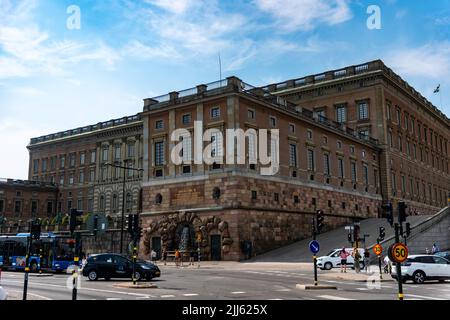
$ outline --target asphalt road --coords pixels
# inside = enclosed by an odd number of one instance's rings
[[[320,278],[322,274],[329,271],[319,271],[319,282],[323,284],[337,285],[338,290],[302,290],[296,288],[296,284],[312,284],[312,267],[305,263],[301,268],[283,265],[271,264],[263,265],[259,264],[233,265],[219,265],[212,266],[176,268],[172,266],[160,266],[162,273],[162,278],[151,280],[159,288],[147,289],[126,289],[113,287],[114,284],[129,282],[129,280],[116,280],[106,281],[102,280],[91,282],[82,277],[78,294],[78,300],[164,300],[168,299],[185,300],[324,300],[397,300],[397,283],[393,281],[367,285],[367,283],[350,280],[342,280],[326,277]],[[49,277],[40,277],[30,276],[28,293],[31,300],[70,300],[73,292],[65,286],[70,276],[62,274]],[[405,300],[450,300],[450,282],[441,283],[433,282],[422,285],[415,285],[411,283],[404,284]],[[9,292],[10,298],[21,299],[22,294],[24,273],[15,272],[3,272],[0,285]]]

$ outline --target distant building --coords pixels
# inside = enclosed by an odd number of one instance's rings
[[[145,233],[141,243],[141,255],[149,254],[150,250],[196,249],[200,245],[203,258],[215,260],[238,260],[250,254],[258,254],[309,236],[311,218],[317,208],[326,213],[326,227],[331,228],[360,219],[380,216],[383,202],[407,201],[411,214],[428,214],[436,212],[447,204],[446,196],[450,188],[448,142],[450,135],[450,120],[391,70],[378,60],[361,65],[348,67],[258,88],[253,87],[235,77],[150,99],[144,99],[144,111],[133,116],[32,139],[29,146],[30,156],[29,179],[51,182],[58,184],[57,212],[65,213],[74,208],[116,216],[121,212],[123,172],[105,164],[124,164],[143,169],[143,173],[127,172],[125,203],[127,212],[140,212]],[[260,175],[261,164],[251,164],[249,151],[258,147],[252,138],[245,139],[245,164],[203,164],[183,163],[176,166],[171,160],[171,152],[176,143],[170,140],[174,130],[183,128],[193,135],[195,121],[202,121],[203,129],[217,129],[222,135],[214,134],[201,147],[211,145],[210,152],[219,155],[227,150],[225,129],[279,129],[280,168],[274,176]],[[183,159],[193,158],[195,141],[187,136],[183,141]]]

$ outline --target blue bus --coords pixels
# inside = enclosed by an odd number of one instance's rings
[[[42,233],[40,240],[33,240],[29,261],[30,271],[35,272],[41,269],[46,271],[63,272],[71,265],[73,265],[73,252],[70,246],[70,238],[57,235],[50,233]],[[14,236],[0,236],[0,268],[4,270],[24,270],[25,267],[29,233],[20,233]],[[42,260],[40,257],[40,250],[42,250]]]

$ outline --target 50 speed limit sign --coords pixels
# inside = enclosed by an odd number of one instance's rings
[[[402,263],[407,259],[408,255],[408,249],[406,245],[402,243],[395,243],[390,246],[388,253],[390,260],[398,263]]]

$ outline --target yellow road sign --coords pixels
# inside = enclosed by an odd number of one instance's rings
[[[374,253],[379,256],[380,255],[381,255],[383,250],[381,245],[380,244],[376,244],[373,248]]]
[[[395,262],[399,263],[403,263],[407,259],[408,255],[408,249],[406,245],[402,243],[396,243],[391,246],[391,256],[394,261]]]

